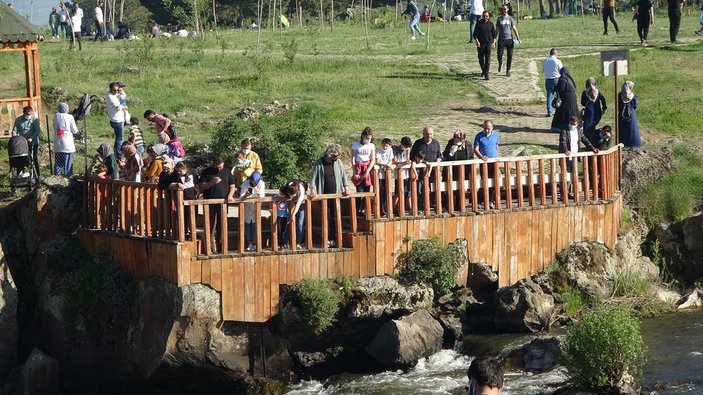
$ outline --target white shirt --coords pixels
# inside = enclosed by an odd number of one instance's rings
[[[72,27],[72,31],[77,33],[82,31],[81,30],[82,16],[80,16],[76,14],[77,15],[72,16],[71,19]]]
[[[374,143],[362,144],[358,141],[353,143],[351,148],[353,152],[356,163],[361,163],[370,161],[371,155],[376,149]]]
[[[75,153],[76,151],[73,134],[78,132],[78,130],[74,118],[71,114],[63,113],[56,113],[54,120],[54,151],[58,153]]]
[[[387,150],[380,148],[376,151],[376,160],[377,164],[382,165],[388,165],[392,164],[393,156],[393,151],[392,147]],[[385,168],[381,168],[379,172],[379,179],[385,179],[385,175],[386,173]]]
[[[558,79],[560,76],[560,69],[563,67],[561,61],[555,56],[550,56],[543,61],[543,71],[546,79]]]
[[[113,94],[109,92],[106,95],[106,108],[109,120],[114,122],[123,123],[125,122],[125,118],[124,111],[121,111],[121,107],[120,102],[118,95]]]
[[[77,16],[81,19],[82,19],[84,15],[83,12],[82,8],[77,7],[75,10],[76,12],[76,16]]]
[[[570,140],[569,143],[569,148],[571,152],[572,155],[578,153],[579,143],[579,139],[578,128],[571,130],[570,128],[569,133]]]
[[[103,13],[101,8],[100,7],[96,7],[95,10],[95,18],[98,23],[102,24],[103,22]]]
[[[473,15],[482,15],[484,11],[484,9],[483,0],[473,0],[471,6],[471,11]]]
[[[59,22],[64,23],[64,22],[68,22],[68,13],[65,11],[64,10],[60,10],[58,13],[59,17]]]
[[[265,190],[264,181],[260,179],[256,186],[252,187],[248,178],[240,186],[240,198],[244,198],[247,191],[251,188],[253,193],[246,198],[262,198],[265,194]],[[244,205],[244,219],[245,223],[256,223],[256,207],[254,203],[249,203]]]

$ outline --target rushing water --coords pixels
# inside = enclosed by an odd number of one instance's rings
[[[668,383],[666,388],[657,390],[657,395],[703,394],[703,311],[688,313],[679,313],[646,320],[642,324],[642,333],[648,348],[648,363],[644,369],[645,385],[650,387],[656,382]],[[350,374],[341,375],[330,379],[323,383],[316,381],[305,381],[292,387],[288,395],[386,395],[405,394],[430,395],[441,394],[454,395],[465,394],[464,388],[467,382],[466,372],[472,357],[460,354],[452,350],[443,350],[418,362],[417,366],[406,372],[397,371],[366,375]],[[556,369],[553,371],[536,375],[519,372],[507,372],[503,395],[528,395],[549,394],[565,381],[564,370]]]

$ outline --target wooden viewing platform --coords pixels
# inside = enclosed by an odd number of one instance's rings
[[[138,279],[160,276],[181,286],[200,283],[210,286],[221,293],[223,320],[265,322],[277,313],[280,284],[292,285],[304,278],[327,278],[358,277],[397,274],[397,256],[411,248],[407,240],[427,238],[437,235],[447,243],[463,238],[468,241],[468,258],[471,263],[488,263],[498,275],[500,286],[510,285],[539,271],[551,262],[556,254],[574,241],[593,240],[613,247],[619,230],[622,207],[620,188],[622,145],[597,154],[581,153],[571,156],[577,164],[570,173],[565,173],[567,157],[562,154],[448,162],[440,162],[423,172],[424,165],[417,166],[419,178],[409,180],[409,208],[402,199],[393,207],[393,194],[404,195],[403,172],[406,168],[388,169],[385,179],[374,176],[375,192],[381,182],[386,182],[385,211],[381,206],[381,196],[374,192],[339,195],[320,195],[306,201],[304,240],[300,243],[292,231],[289,241],[278,240],[276,204],[281,199],[272,197],[236,201],[228,205],[222,199],[184,200],[182,191],[159,191],[154,184],[111,181],[87,177],[84,184],[85,211],[79,236],[84,246],[94,254],[99,248],[107,248],[119,263]],[[246,203],[255,205],[258,220],[256,226],[256,251],[245,251],[244,222],[238,219]],[[210,232],[209,211],[214,206],[221,206],[222,234],[213,241]],[[336,249],[326,245],[331,225],[336,227]],[[336,221],[331,224],[326,221],[329,200],[335,209]],[[466,284],[471,270],[464,269],[459,273],[458,284]],[[495,210],[481,203],[495,195]],[[355,215],[360,204],[367,208],[363,217]],[[220,253],[212,253],[213,242],[219,247]],[[286,242],[292,249],[281,249]]]

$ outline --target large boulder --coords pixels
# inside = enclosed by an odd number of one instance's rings
[[[34,348],[21,370],[20,376],[15,393],[29,395],[51,395],[60,393],[60,365],[58,361],[46,355],[36,348]]]
[[[366,352],[387,369],[392,370],[409,368],[415,365],[420,358],[430,355],[442,349],[443,328],[426,310],[420,310],[397,320],[388,321],[379,331],[375,338],[366,348]]]
[[[17,362],[17,351],[19,335],[17,318],[18,302],[18,292],[4,255],[4,246],[0,245],[0,378],[5,376],[9,371]]]
[[[661,223],[654,229],[654,234],[661,250],[660,252],[667,260],[667,267],[670,273],[682,280],[685,285],[691,285],[703,277],[703,237],[699,236],[703,233],[703,212],[697,212],[681,221],[674,223]]]
[[[539,373],[545,372],[554,369],[557,365],[560,353],[560,345],[564,338],[563,336],[544,336],[540,335],[530,340],[526,343],[508,347],[504,354],[506,359],[511,367],[528,372]]]
[[[512,286],[499,289],[496,295],[496,308],[494,318],[494,323],[497,330],[505,332],[535,332],[549,329],[551,320],[555,307],[554,297],[544,292],[540,286],[530,280],[521,280]]]
[[[632,202],[638,189],[649,183],[659,181],[675,168],[675,162],[673,157],[673,153],[670,147],[663,147],[657,151],[651,151],[647,149],[624,149],[621,183],[620,187],[624,200],[628,204]]]
[[[703,288],[697,287],[686,292],[684,296],[677,302],[677,309],[681,310],[688,309],[699,308],[703,308]]]
[[[352,300],[349,312],[350,318],[357,319],[375,319],[385,316],[393,318],[420,310],[430,308],[433,302],[434,294],[431,286],[423,284],[406,286],[399,283],[396,279],[386,276],[359,278],[353,290]]]

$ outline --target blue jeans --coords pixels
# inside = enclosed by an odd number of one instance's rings
[[[121,150],[121,145],[123,141],[124,133],[124,123],[120,122],[110,121],[110,124],[113,129],[115,138],[114,145],[114,150],[116,157],[122,157]]]
[[[475,15],[472,13],[469,18],[470,18],[470,30],[469,41],[473,43],[474,39],[473,33],[476,25],[479,20],[481,20],[482,16],[483,15]]]
[[[54,175],[63,175],[69,177],[73,176],[73,153],[60,153],[55,153],[55,158]]]
[[[295,216],[296,234],[296,244],[302,244],[303,240],[303,234],[305,215],[305,206],[302,204]],[[290,228],[290,222],[288,222],[282,237],[281,243],[285,245],[290,243],[290,234],[289,236]]]
[[[58,25],[52,25],[50,26],[52,33],[52,37],[58,37],[58,33],[59,27]]]
[[[418,25],[420,19],[420,15],[418,14],[414,16],[410,22],[409,27],[411,35],[414,37],[416,32],[422,35],[424,34],[420,29]]]
[[[555,109],[552,107],[552,103],[554,96],[553,90],[557,85],[559,79],[545,79],[545,87],[547,94],[547,99],[546,106],[547,112],[550,116],[554,114]]]
[[[256,245],[256,222],[245,222],[245,241],[247,244],[251,244]]]
[[[103,30],[103,26],[100,22],[99,24],[96,20],[96,29],[97,31],[95,36],[93,40],[94,41],[100,40],[104,40],[105,38]]]

